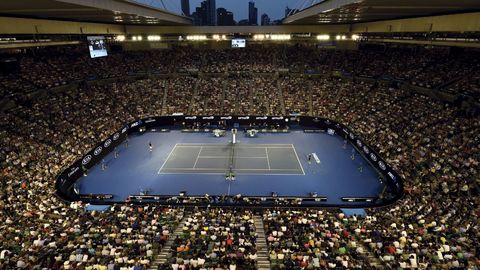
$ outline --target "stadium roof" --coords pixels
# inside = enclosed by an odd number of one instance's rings
[[[480,0],[324,0],[319,3],[290,16],[284,19],[283,24],[306,24],[310,25],[319,24],[345,24],[365,22],[384,20],[446,14],[475,11],[480,11]]]
[[[99,1],[93,0],[16,0],[14,1],[0,1],[0,16],[9,16],[48,19],[55,19],[76,21],[104,23],[132,24],[147,25],[184,25],[192,23],[191,19],[160,9],[133,1],[127,0],[103,0]]]

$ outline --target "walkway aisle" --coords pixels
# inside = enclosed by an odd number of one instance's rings
[[[222,84],[222,91],[221,102],[220,115],[226,115],[225,110],[225,103],[227,88],[228,81],[226,76],[222,76],[224,77]]]
[[[168,88],[167,80],[165,80],[163,81],[164,89],[164,93],[162,103],[162,109],[161,109],[162,111],[161,116],[166,115],[167,111],[166,104],[167,104],[167,100]]]
[[[313,108],[312,87],[312,81],[308,79],[306,91],[308,104],[308,114],[306,115],[313,116],[314,116]]]
[[[276,84],[277,82],[277,87],[280,100],[281,109],[282,115],[284,115],[285,117],[286,113],[285,104],[283,94],[283,90],[279,79],[277,79]]]
[[[257,269],[260,270],[269,270],[271,269],[269,260],[267,243],[266,242],[266,238],[265,234],[263,221],[262,217],[257,214],[253,216],[253,217],[257,235],[256,245],[257,247]]]
[[[372,269],[383,270],[383,269],[387,269],[385,263],[379,258],[371,251],[370,250],[368,246],[366,246],[364,242],[360,239],[357,241],[357,245],[361,246],[363,250],[363,253],[360,254],[365,257],[370,267],[372,267]]]
[[[153,262],[149,267],[148,270],[157,270],[159,265],[166,263],[171,256],[171,252],[170,252],[174,239],[182,234],[183,230],[182,230],[188,215],[185,211],[182,219],[173,233],[169,235],[169,237],[165,245],[162,249],[160,253],[158,254]]]
[[[190,115],[192,115],[193,110],[195,103],[195,101],[198,99],[194,98],[198,95],[198,91],[199,79],[195,80],[195,84],[193,89],[193,93],[191,97],[187,114]]]

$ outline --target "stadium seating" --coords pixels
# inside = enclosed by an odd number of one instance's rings
[[[255,244],[258,240],[252,221],[253,212],[244,210],[204,209],[196,211],[152,206],[116,205],[106,213],[86,212],[86,205],[78,202],[67,204],[54,196],[54,178],[67,166],[128,121],[143,117],[181,112],[200,115],[223,114],[273,115],[295,113],[327,117],[346,124],[358,133],[392,165],[405,181],[405,196],[395,204],[384,208],[367,210],[367,217],[347,217],[335,210],[265,210],[260,213],[263,219],[268,251],[273,269],[367,269],[371,267],[450,269],[477,269],[480,264],[479,232],[480,124],[478,116],[470,116],[453,103],[445,103],[409,90],[402,84],[418,86],[480,99],[479,51],[469,50],[453,55],[442,49],[389,49],[380,53],[371,50],[345,51],[321,50],[298,46],[262,48],[253,46],[251,51],[230,51],[214,52],[206,50],[176,49],[171,52],[115,52],[107,58],[89,59],[80,47],[40,49],[36,56],[20,55],[18,73],[0,75],[0,94],[15,102],[14,106],[0,113],[0,269],[101,269],[109,265],[118,269],[147,269],[180,223],[185,233],[173,240],[170,261],[158,269],[172,269],[172,264],[182,269],[254,269],[257,251]],[[179,71],[198,68],[199,73],[194,76]],[[280,68],[289,68],[287,76],[277,74]],[[59,86],[72,86],[65,90],[57,90]],[[308,70],[315,71],[316,76],[308,76]],[[214,251],[216,260],[206,251]]]

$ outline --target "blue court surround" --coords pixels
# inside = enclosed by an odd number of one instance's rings
[[[292,144],[295,148],[304,171],[306,175],[238,175],[235,182],[226,181],[224,175],[198,174],[158,174],[159,170],[166,160],[169,154],[177,143],[227,143],[231,140],[229,132],[226,137],[216,138],[210,133],[183,133],[179,130],[173,130],[169,132],[149,132],[133,134],[129,137],[128,148],[123,143],[118,146],[119,157],[115,159],[113,151],[103,158],[107,166],[106,170],[101,169],[100,163],[90,169],[87,176],[81,177],[77,182],[81,194],[110,194],[114,196],[110,201],[123,201],[130,195],[138,194],[142,191],[149,190],[149,194],[164,195],[176,195],[181,191],[186,191],[188,195],[232,195],[241,194],[245,196],[270,196],[272,192],[276,192],[279,196],[307,196],[312,192],[316,192],[320,196],[324,196],[328,200],[322,205],[344,205],[348,207],[349,203],[341,200],[342,197],[377,197],[384,187],[384,183],[379,180],[379,173],[361,156],[355,150],[355,160],[351,159],[353,145],[347,144],[344,150],[344,140],[338,136],[332,136],[325,133],[306,133],[301,130],[293,130],[288,133],[259,133],[257,138],[247,138],[242,131],[238,136],[239,144]],[[312,152],[316,153],[321,160],[321,164],[307,162],[307,155]],[[148,145],[150,141],[153,146],[153,152],[149,151]],[[361,173],[359,167],[364,167]]]

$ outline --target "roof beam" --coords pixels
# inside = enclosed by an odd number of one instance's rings
[[[138,16],[155,18],[173,23],[187,25],[192,24],[192,19],[176,14],[170,12],[165,10],[159,9],[128,0],[104,0],[100,1],[96,0],[55,0],[61,2],[100,9],[113,11],[115,13],[123,13],[136,15]]]
[[[332,11],[341,7],[347,5],[357,2],[359,2],[359,0],[338,0],[332,1],[326,0],[324,1],[319,3],[301,11],[290,16],[289,16],[283,20],[283,23],[286,24],[292,23],[298,20],[299,20],[313,16],[315,16],[321,13],[325,13],[331,11]]]

